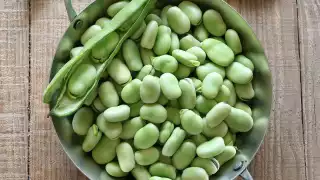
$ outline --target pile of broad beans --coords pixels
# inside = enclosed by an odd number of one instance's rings
[[[104,165],[106,171],[100,175],[102,179],[107,176],[120,177],[131,175],[138,180],[181,180],[205,180],[219,171],[219,168],[236,155],[237,150],[235,146],[236,134],[250,131],[253,126],[251,107],[246,103],[255,96],[251,82],[253,78],[254,65],[250,59],[242,55],[242,47],[240,37],[236,31],[228,28],[220,14],[212,9],[202,11],[197,4],[187,1],[183,1],[177,6],[168,5],[162,9],[152,9],[139,26],[123,43],[120,50],[102,73],[98,84],[86,98],[81,108],[74,114],[72,124],[75,133],[84,137],[82,147],[85,152],[89,152],[97,164]],[[101,57],[110,54],[119,42],[121,31],[114,31],[108,35],[104,42],[92,49],[89,63],[81,63],[72,74],[66,85],[66,90],[69,97],[75,98],[83,96],[94,83],[96,70],[95,65],[103,62]],[[127,6],[131,6],[129,1],[121,1],[111,5],[106,11],[107,16],[97,20],[95,24],[88,28],[81,38],[81,43],[85,46],[88,41],[105,28],[109,26],[113,17]],[[80,55],[83,47],[75,47],[71,52],[71,58]]]

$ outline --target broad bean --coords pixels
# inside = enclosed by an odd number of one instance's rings
[[[178,66],[177,70],[173,73],[178,79],[181,79],[189,77],[190,73],[191,75],[192,68],[191,68],[179,63]]]
[[[98,25],[93,25],[91,26],[85,31],[81,37],[81,40],[80,40],[83,46],[84,45],[85,45],[88,40],[89,40],[102,30],[102,28]]]
[[[140,101],[140,88],[142,83],[141,80],[137,79],[134,79],[123,88],[121,92],[121,97],[124,102],[128,104],[132,104],[137,102]]]
[[[156,40],[158,32],[159,27],[157,22],[156,21],[152,21],[148,23],[145,31],[142,36],[141,43],[140,41],[140,46],[147,49],[152,49],[154,47]]]
[[[144,126],[145,126],[145,122],[140,118],[142,117],[136,117],[123,123],[123,127],[120,136],[121,139],[131,139],[135,137],[136,132]]]
[[[230,92],[230,95],[228,100],[227,102],[230,106],[234,106],[236,104],[237,98],[236,92],[233,84],[230,80],[226,79],[225,79],[223,83],[224,86],[225,84],[226,88],[227,86]]]
[[[205,28],[203,24],[201,24],[195,28],[194,33],[195,38],[196,38],[201,42],[202,42],[207,39],[209,38],[209,33],[206,28]]]
[[[167,177],[165,178],[175,179],[176,177],[176,169],[171,165],[166,164],[158,162],[154,164],[149,167],[149,171],[152,176]]]
[[[120,135],[122,131],[122,127],[123,129],[121,122],[114,122],[116,123],[109,122],[104,118],[103,114],[100,114],[97,118],[97,125],[99,128],[104,134],[106,136],[110,139],[115,139],[119,138]]]
[[[135,33],[131,35],[131,39],[136,40],[138,40],[142,35],[146,29],[147,25],[145,21],[144,20],[141,24],[141,26],[139,28]]]
[[[83,107],[79,109],[75,114],[72,121],[72,127],[75,133],[82,136],[87,134],[87,133],[89,129],[92,125],[94,120],[94,113],[91,108],[87,107]]]
[[[100,26],[102,29],[110,25],[111,19],[104,17],[100,18],[96,21],[96,23],[95,24]]]
[[[213,63],[208,62],[210,63],[205,63],[205,64],[200,66],[196,68],[196,73],[198,78],[202,81],[203,81],[206,76],[211,73],[215,72],[221,75],[223,79],[225,76],[225,69],[222,67]]]
[[[159,56],[167,54],[170,50],[171,44],[171,29],[168,27],[164,25],[160,25],[158,31],[157,36],[154,47],[153,46],[153,51]]]
[[[176,127],[172,133],[170,137],[164,145],[162,151],[162,155],[170,157],[174,155],[174,154],[178,149],[183,142],[186,136],[186,132],[179,127]]]
[[[203,14],[203,23],[205,27],[212,35],[217,36],[223,36],[226,32],[227,28],[225,23],[219,12],[216,11],[212,9],[208,10]]]
[[[179,98],[179,103],[181,107],[181,108],[186,109],[193,109],[196,105],[196,90],[193,83],[191,79],[187,78],[186,79],[180,80],[179,83],[180,88],[182,92],[182,94]]]
[[[238,62],[234,62],[226,69],[226,73],[229,80],[236,84],[246,84],[250,82],[253,78],[253,72],[248,68],[242,64]]]
[[[155,74],[155,70],[152,65],[145,65],[141,70],[136,77],[136,79],[139,79],[140,81],[144,81],[143,80],[147,75],[151,75],[151,76]]]
[[[168,121],[166,121],[166,122],[162,124],[160,132],[159,140],[161,144],[163,144],[168,140],[174,129],[174,124],[172,122]]]
[[[140,117],[143,119],[148,121],[152,123],[159,124],[164,122],[167,118],[167,112],[165,108],[162,105],[158,104],[146,104],[142,106],[140,110]]]
[[[177,151],[173,156],[172,159],[173,165],[176,169],[181,170],[182,170],[188,167],[191,163],[195,157],[196,155],[196,145],[192,142],[185,141],[180,147]]]
[[[207,114],[217,103],[216,101],[212,99],[208,99],[201,95],[198,95],[196,101],[196,108],[199,112],[203,114]]]
[[[110,76],[117,84],[122,85],[123,85],[131,81],[132,79],[131,73],[127,66],[120,60],[121,59],[116,58],[112,60],[112,61],[109,65],[107,69],[107,72],[108,70]]]
[[[191,28],[191,24],[189,19],[187,15],[179,8],[175,6],[170,8],[169,8],[166,14],[167,14],[167,17],[168,23],[170,27],[175,33],[179,34],[183,34],[187,33],[190,29]]]
[[[181,39],[180,40],[180,49],[184,50],[185,51],[193,47],[200,47],[201,45],[201,43],[195,38],[190,34],[187,35]]]
[[[121,1],[117,2],[109,6],[107,10],[107,15],[110,15],[108,16],[113,17],[129,3],[128,1]]]
[[[184,109],[180,111],[180,115],[181,123],[182,126],[185,131],[192,135],[196,135],[201,133],[203,130],[204,125],[203,122],[202,118],[198,115],[192,111],[190,110]]]
[[[236,148],[233,146],[226,146],[223,152],[214,158],[219,162],[220,166],[221,166],[233,158],[236,154]]]
[[[123,142],[116,147],[116,151],[117,157],[120,167],[123,172],[130,172],[135,166],[135,162],[134,153],[132,148],[129,143]]]
[[[178,99],[182,94],[182,92],[179,86],[179,83],[177,79],[173,74],[169,73],[165,73],[160,76],[160,85],[162,92],[167,98],[167,99],[172,100]]]
[[[168,26],[167,11],[172,7],[174,7],[172,5],[168,5],[164,7],[161,12],[161,18],[163,25],[164,25]]]
[[[175,57],[180,63],[184,65],[192,68],[194,67],[198,67],[200,65],[200,61],[199,63],[197,56],[193,55],[194,54],[181,50],[177,49],[172,52],[173,57]]]
[[[247,101],[251,99],[255,96],[255,92],[252,86],[252,83],[250,82],[246,84],[235,84],[235,87],[236,93],[239,99],[244,100],[242,101]]]
[[[195,135],[191,137],[191,139],[196,145],[197,146],[198,146],[203,143],[208,141],[206,137],[204,135],[200,134],[196,135]]]
[[[158,15],[154,14],[149,14],[145,19],[146,23],[148,23],[152,21],[156,21],[159,25],[162,25],[163,24],[162,20]]]
[[[221,87],[223,83],[223,79],[221,75],[215,72],[208,74],[203,81],[202,86],[202,92],[203,96],[207,98],[208,99],[214,99],[218,94]]]
[[[185,169],[182,174],[182,176],[181,176],[183,180],[209,180],[209,178],[205,170],[199,167],[190,167],[186,169]]]
[[[229,100],[231,93],[228,87],[222,84],[222,86],[221,86],[218,94],[215,99],[217,102],[227,102]]]
[[[78,56],[80,54],[84,47],[82,46],[78,46],[80,47],[76,47],[72,49],[71,48],[70,55],[71,60],[72,58]]]
[[[171,35],[171,40],[170,53],[171,53],[175,50],[180,48],[180,43],[178,35],[176,33],[172,32]]]
[[[186,51],[188,52],[196,56],[197,56],[198,60],[199,61],[201,65],[205,63],[206,55],[206,54],[200,47],[196,46],[192,47]]]
[[[223,102],[221,102],[214,106],[206,115],[206,119],[207,125],[211,128],[213,128],[217,126],[228,116],[231,111],[231,106]]]
[[[99,130],[97,125],[93,124],[89,129],[85,138],[82,145],[82,148],[84,152],[89,152],[97,145],[100,140],[102,136],[102,134]]]
[[[141,86],[140,87],[140,95],[141,99],[144,103],[148,103],[151,104],[157,102],[161,94],[160,82],[159,78],[154,76],[148,75],[143,79]]]
[[[247,132],[251,130],[253,126],[253,120],[251,116],[246,112],[242,110],[234,108],[232,108],[230,113],[228,117],[225,120],[225,121],[231,129],[235,130],[239,132]]]
[[[107,164],[105,168],[108,174],[114,177],[124,177],[128,175],[128,174],[129,173],[125,172],[122,171],[118,162],[111,162]]]
[[[210,176],[218,172],[219,168],[220,168],[218,163],[213,163],[215,162],[210,159],[197,157],[192,161],[191,166],[194,167],[199,167],[205,170],[209,176]]]
[[[103,112],[103,117],[107,120],[105,121],[112,122],[121,122],[129,119],[130,115],[130,107],[127,105],[119,105],[121,106],[113,107],[109,108]]]
[[[153,50],[148,49],[141,47],[140,48],[140,52],[142,60],[144,65],[150,65],[152,64],[152,60],[155,56],[154,52],[153,51]]]
[[[114,107],[118,106],[120,102],[120,99],[116,90],[115,87],[112,82],[108,81],[107,81],[103,83],[102,83],[99,88],[98,91],[99,96],[102,104],[107,108]]]
[[[97,97],[94,101],[92,105],[92,108],[95,112],[100,113],[106,110],[108,108],[104,106],[101,101],[99,97]]]
[[[203,133],[206,137],[210,138],[217,137],[223,137],[227,134],[228,130],[228,125],[223,121],[217,126],[212,128],[207,125],[208,123],[205,121],[207,121],[205,117],[203,120],[204,122],[203,122],[204,124]]]
[[[105,136],[104,135],[96,146],[92,151],[92,157],[95,161],[96,163],[101,164],[106,164],[112,161],[116,156],[116,147],[120,144],[120,140],[118,139],[112,140]]]
[[[151,123],[149,123],[142,128],[137,131],[134,137],[134,146],[138,149],[147,149],[151,147],[158,141],[159,135],[159,131],[157,127]]]
[[[144,166],[136,165],[134,169],[131,172],[133,176],[136,180],[149,180],[150,177],[151,179],[151,176],[147,169]]]
[[[160,157],[160,153],[158,149],[154,147],[152,147],[147,149],[136,151],[134,155],[136,160],[137,164],[144,166],[147,166],[152,164],[158,161],[159,157]]]
[[[191,24],[197,26],[195,25],[199,25],[202,21],[202,12],[198,5],[195,4],[195,3],[188,1],[182,1],[179,5],[178,7],[187,15],[189,19]]]
[[[250,106],[245,103],[241,102],[237,102],[234,107],[238,109],[240,109],[246,112],[251,116],[252,116],[252,111],[250,107]]]
[[[254,71],[254,65],[250,59],[243,55],[237,55],[235,58],[235,62],[238,62],[242,64],[248,68],[252,71]]]
[[[201,92],[202,88],[202,81],[194,77],[191,77],[191,81],[192,80],[196,90],[196,92]]]
[[[225,38],[226,44],[233,50],[234,54],[238,54],[242,52],[242,47],[239,35],[238,34],[235,30],[231,29],[229,29],[226,31]]]
[[[235,142],[235,134],[232,134],[229,130],[228,133],[223,137],[225,145],[233,146]]]
[[[130,71],[139,71],[142,69],[143,65],[139,50],[138,46],[137,45],[133,40],[129,39],[128,39],[123,43],[122,50],[123,57]]]
[[[199,146],[198,146],[196,151],[198,156],[202,158],[212,158],[220,154],[224,151],[225,147],[224,141],[222,137],[216,137],[211,140],[204,143]]]
[[[173,73],[177,71],[178,67],[178,62],[173,56],[167,55],[161,55],[163,56],[155,57],[153,60],[152,64],[155,69],[163,73]]]

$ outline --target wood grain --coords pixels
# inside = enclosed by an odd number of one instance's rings
[[[300,71],[299,71],[298,34],[296,0],[229,0],[228,2],[239,11],[250,24],[265,48],[265,51],[269,59],[269,63],[273,76],[273,109],[270,120],[268,133],[262,146],[251,165],[251,172],[256,180],[276,180],[280,179],[293,180],[300,180],[305,179],[306,174],[304,164],[305,165],[302,119]]]
[[[320,179],[320,130],[320,124],[318,123],[320,119],[320,114],[319,110],[320,106],[320,80],[319,76],[320,72],[320,2],[317,0],[305,0],[303,1],[298,1],[299,13],[299,27],[300,32],[299,37],[301,64],[302,89],[303,105],[303,123],[305,143],[306,172],[306,179]]]
[[[28,1],[26,0],[13,1],[9,0],[1,0],[0,5],[0,179],[12,180],[19,179],[25,179],[28,175],[28,101],[29,95],[28,91],[29,87],[29,13]]]

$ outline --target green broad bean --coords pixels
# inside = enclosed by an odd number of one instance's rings
[[[157,102],[161,94],[160,82],[159,78],[154,76],[148,75],[143,79],[141,86],[140,87],[140,94],[141,100],[145,103],[151,104]]]
[[[154,176],[149,179],[150,180],[171,180],[171,179],[157,176]]]
[[[192,161],[191,166],[194,167],[199,167],[205,170],[209,176],[213,175],[217,173],[219,169],[220,168],[218,162],[217,164],[212,161],[211,159],[197,157]]]
[[[159,56],[167,54],[170,50],[171,44],[171,29],[168,27],[164,25],[160,25],[159,28],[157,36],[154,47],[153,46],[153,51]]]
[[[197,146],[198,146],[203,143],[208,141],[206,137],[204,135],[200,134],[196,135],[195,135],[191,137],[191,139],[196,145]]]
[[[171,34],[171,38],[170,53],[171,53],[175,50],[180,48],[180,43],[178,35],[176,33],[172,32]]]
[[[178,149],[183,142],[186,136],[186,132],[182,129],[180,127],[176,127],[172,133],[170,137],[164,145],[162,151],[162,155],[170,157],[174,155],[174,154]]]
[[[229,115],[225,120],[225,121],[230,128],[236,131],[241,132],[247,132],[251,130],[253,126],[253,120],[251,116],[246,112],[242,110],[234,108],[232,108],[230,113]]]
[[[215,36],[223,36],[226,32],[227,28],[225,23],[219,12],[216,11],[212,9],[208,10],[203,14],[203,23],[205,27],[209,32],[211,34]]]
[[[130,115],[130,107],[127,105],[119,105],[121,106],[113,107],[109,108],[103,112],[103,117],[107,120],[105,121],[112,122],[121,122],[129,119]]]
[[[167,13],[170,8],[174,6],[171,5],[168,5],[164,7],[161,12],[161,17],[163,25],[169,26],[168,25]]]
[[[150,65],[152,64],[152,60],[155,56],[154,52],[153,51],[153,50],[148,49],[141,47],[140,48],[140,52],[142,60],[144,65]]]
[[[231,93],[228,87],[222,84],[222,86],[221,86],[218,94],[215,99],[217,102],[227,102],[229,100]]]
[[[154,164],[149,167],[149,171],[152,176],[156,176],[163,177],[173,179],[177,178],[176,177],[176,169],[171,165],[166,164],[158,162]]]
[[[179,86],[179,83],[177,79],[173,74],[169,73],[165,73],[160,76],[160,85],[162,92],[166,97],[169,100],[175,100],[179,98],[182,94],[182,92]]]
[[[179,79],[183,79],[189,77],[190,73],[191,75],[192,70],[193,69],[182,64],[178,63],[178,67],[177,69],[173,74]]]
[[[225,147],[224,141],[222,137],[216,137],[211,140],[204,143],[199,146],[198,146],[196,151],[198,156],[202,158],[212,158],[220,154],[224,151]]]
[[[239,98],[240,99],[244,101],[247,101],[251,99],[255,96],[255,92],[252,86],[252,83],[250,82],[246,84],[235,84],[235,87],[236,93]]]
[[[251,116],[252,116],[252,111],[250,107],[250,106],[245,103],[241,102],[237,102],[234,107],[238,109],[240,109],[246,112]]]
[[[198,95],[196,101],[196,108],[199,112],[203,114],[207,114],[217,103],[216,101],[212,99],[208,99],[206,98],[202,95]]]
[[[207,39],[209,38],[209,33],[206,28],[205,28],[203,24],[200,24],[200,25],[196,27],[193,34],[194,34],[195,38],[196,38],[201,42],[202,42]]]
[[[131,73],[127,66],[121,60],[117,58],[113,59],[107,68],[107,70],[110,76],[117,84],[122,85],[123,85],[131,81],[132,79]]]
[[[118,162],[111,162],[107,164],[105,168],[108,174],[114,177],[124,177],[128,175],[128,174],[129,173],[125,172],[122,171]]]
[[[173,165],[176,169],[181,170],[182,170],[188,167],[191,163],[195,157],[196,155],[196,145],[192,142],[185,141],[180,147],[177,151],[173,156],[172,159]]]
[[[159,124],[163,123],[167,118],[167,112],[165,108],[162,105],[158,104],[146,104],[142,106],[140,110],[140,117],[144,120],[146,120],[152,123]]]
[[[236,92],[233,84],[230,80],[226,79],[225,79],[223,83],[224,86],[225,84],[226,88],[227,86],[230,92],[230,96],[227,102],[230,106],[234,106],[236,104],[237,98]]]
[[[174,73],[178,68],[178,63],[176,59],[172,56],[168,55],[161,55],[163,56],[155,57],[153,60],[152,64],[155,69],[163,73]]]
[[[146,29],[147,26],[145,21],[144,20],[141,24],[141,25],[137,31],[132,35],[131,34],[131,39],[136,40],[138,40],[142,35]]]
[[[192,68],[194,67],[198,67],[200,65],[200,61],[199,63],[197,56],[193,55],[194,54],[181,50],[177,49],[172,52],[173,57],[175,57],[180,63],[184,65]]]
[[[167,20],[170,27],[175,33],[179,34],[183,34],[187,33],[190,29],[191,27],[191,23],[187,15],[179,8],[175,6],[170,8],[169,8],[166,14],[167,16]]]
[[[170,100],[168,104],[169,107],[171,107],[180,109],[180,105],[177,99],[175,100]]]
[[[70,57],[71,59],[79,55],[82,51],[84,47],[82,46],[78,47],[76,47],[72,49],[71,49],[70,53]]]
[[[180,40],[180,48],[185,51],[193,47],[200,47],[201,45],[201,43],[195,38],[190,34],[187,35],[181,39]]]
[[[191,79],[193,82],[194,86],[196,90],[196,92],[201,92],[202,88],[202,81],[194,77],[191,77]]]
[[[206,54],[200,47],[196,46],[192,47],[186,51],[188,52],[196,56],[197,56],[198,60],[199,61],[201,65],[205,63],[206,58]]]
[[[195,3],[188,1],[184,1],[180,3],[178,7],[187,15],[189,19],[191,24],[195,26],[199,25],[202,21],[202,12],[198,5],[195,4]]]
[[[106,110],[108,108],[104,106],[101,101],[99,97],[97,97],[94,101],[92,105],[92,108],[95,112],[100,113]]]
[[[139,71],[141,70],[143,66],[141,58],[139,51],[139,49],[137,45],[133,40],[129,39],[128,39],[123,43],[122,50],[123,56],[126,63],[129,69],[129,70],[134,71]]]
[[[138,165],[136,165],[134,169],[131,172],[133,176],[136,180],[149,180],[151,177],[150,173],[148,171],[145,167]]]
[[[159,132],[158,127],[151,123],[149,123],[142,128],[138,130],[134,137],[134,146],[138,149],[147,149],[153,146],[158,140],[159,136]]]
[[[72,121],[72,127],[75,133],[82,136],[86,135],[89,129],[92,125],[94,120],[94,113],[91,108],[87,107],[83,107],[79,109],[75,114]]]
[[[232,146],[233,145],[235,141],[234,142],[235,136],[235,134],[232,134],[229,130],[228,133],[223,137],[225,145],[231,145]]]
[[[228,128],[227,124],[223,121],[218,125],[217,126],[212,128],[208,126],[208,124],[206,118],[204,118],[203,121],[204,125],[203,132],[202,132],[205,136],[209,138],[218,137],[224,137],[227,133],[228,132]]]
[[[144,166],[148,166],[158,161],[159,157],[160,157],[160,153],[158,149],[154,147],[152,147],[147,149],[136,151],[134,155],[135,156],[135,160],[137,163],[138,164]]]
[[[229,80],[236,84],[246,84],[250,82],[253,78],[253,72],[248,68],[242,64],[238,62],[234,62],[226,69],[226,73]]]
[[[130,3],[127,1],[120,1],[118,2],[117,2],[109,6],[107,10],[107,15],[111,17],[113,17],[119,12],[127,5]]]
[[[162,25],[163,24],[162,20],[158,15],[154,14],[149,14],[145,19],[146,23],[148,23],[152,21],[155,21],[159,24],[157,25]]]
[[[160,105],[165,106],[167,104],[168,104],[169,101],[163,94],[162,92],[157,102],[157,104],[162,104]]]
[[[134,152],[132,148],[129,143],[123,142],[116,147],[116,151],[117,157],[120,167],[123,172],[130,172],[135,166],[135,159]]]
[[[85,100],[84,105],[88,106],[92,105],[94,101],[98,95],[98,87],[95,87]]]
[[[132,119],[124,122],[123,125],[122,131],[119,138],[127,140],[129,139],[133,139],[136,132],[144,126],[145,126],[145,122],[140,118],[142,117],[136,117]]]
[[[207,98],[208,99],[214,99],[218,94],[221,87],[223,83],[223,79],[221,75],[215,72],[208,74],[203,81],[202,86],[202,92],[203,96]]]
[[[235,62],[238,62],[242,64],[248,68],[252,71],[254,71],[254,65],[250,59],[243,55],[237,55],[235,58]]]
[[[187,78],[186,78],[179,81],[179,85],[182,92],[182,94],[179,98],[179,103],[181,107],[181,108],[186,109],[193,109],[196,105],[196,91],[193,83],[191,79]]]
[[[225,40],[227,45],[233,50],[234,54],[238,54],[242,52],[242,47],[240,38],[238,34],[235,30],[231,29],[228,29],[225,34]]]
[[[206,76],[211,73],[215,72],[221,75],[223,79],[225,76],[225,71],[224,67],[222,67],[213,63],[209,63],[211,62],[207,63],[206,63],[196,68],[196,73],[198,78],[202,81],[203,81]]]
[[[112,161],[116,156],[116,147],[120,144],[120,140],[118,139],[112,140],[105,136],[104,135],[96,146],[92,151],[92,157],[96,163],[101,164],[106,164]]]
[[[181,124],[184,130],[188,133],[192,135],[196,135],[201,133],[203,130],[204,125],[203,122],[202,118],[198,115],[192,111],[190,110],[184,109],[180,111],[180,114]]]
[[[232,50],[225,44],[223,43],[218,40],[211,38],[204,40],[201,44],[201,48],[205,51],[209,59],[216,64],[221,66],[226,67],[230,65],[234,60],[234,54]]]
[[[213,128],[217,126],[228,116],[231,111],[231,107],[230,105],[223,102],[221,102],[216,105],[207,113],[206,118],[207,126],[210,126],[208,127]]]
[[[71,76],[68,83],[68,92],[70,97],[76,99],[76,98],[84,96],[88,89],[94,84],[97,74],[96,68],[92,65],[88,64],[81,64],[75,71]]]
[[[141,80],[137,79],[135,79],[133,80],[127,84],[125,86],[122,90],[121,93],[121,97],[124,102],[128,104],[133,104],[138,102],[139,100],[140,102],[140,88],[142,83]]]
[[[101,102],[106,108],[115,107],[119,105],[120,101],[120,99],[116,90],[115,87],[112,82],[108,81],[102,83],[99,88],[98,91],[99,97],[101,101]]]
[[[108,122],[103,116],[103,114],[100,114],[97,118],[97,122],[96,120],[97,125],[99,128],[99,130],[103,132],[105,136],[106,136],[110,139],[118,139],[121,133],[122,133],[123,127],[121,123],[120,122],[114,123]]]
[[[182,174],[182,180],[209,180],[209,178],[205,170],[199,167],[190,167],[186,169],[185,169]]]
[[[172,122],[168,121],[166,121],[166,122],[162,124],[160,132],[159,141],[162,145],[163,144],[168,140],[174,129],[174,124]]]
[[[83,46],[84,44],[85,46],[85,43],[101,31],[103,29],[98,25],[93,25],[91,26],[85,31],[81,37],[81,40],[80,40]]]
[[[102,136],[102,134],[99,130],[97,125],[93,124],[89,129],[85,138],[82,145],[82,148],[84,152],[89,152],[94,149],[94,148],[98,143],[100,140]]]
[[[181,122],[180,117],[180,109],[172,107],[166,107],[167,113],[167,120],[175,124],[176,125],[180,125]]]
[[[111,19],[104,17],[100,18],[96,21],[96,23],[94,24],[98,25],[103,29],[106,27],[110,26]]]
[[[153,49],[153,48],[155,44],[158,32],[159,26],[157,22],[156,21],[152,21],[148,23],[145,31],[142,36],[141,43],[140,41],[140,46],[147,49]]]
[[[136,117],[140,115],[140,111],[141,107],[145,104],[141,101],[138,102],[133,104],[128,105],[130,106],[130,117]]]
[[[220,166],[221,166],[233,158],[236,154],[236,148],[233,146],[226,146],[223,152],[214,158],[219,162]]]
[[[95,45],[92,49],[91,56],[92,61],[96,63],[102,63],[108,59],[110,55],[114,50],[118,44],[120,40],[120,37],[118,33],[114,32],[112,32]],[[107,46],[105,45],[108,44]]]
[[[141,70],[136,77],[136,79],[138,79],[142,81],[143,81],[143,80],[147,75],[151,75],[151,76],[155,74],[155,70],[152,65],[145,65]]]

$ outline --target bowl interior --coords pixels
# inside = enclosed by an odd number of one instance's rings
[[[244,19],[232,8],[228,4],[222,0],[191,0],[200,6],[203,10],[211,8],[220,12],[228,27],[234,29],[239,33],[242,43],[244,54],[252,60],[255,66],[253,84],[255,91],[255,98],[249,102],[253,111],[254,127],[250,132],[237,135],[236,145],[238,149],[236,157],[222,166],[218,174],[209,179],[233,179],[239,175],[249,164],[255,155],[263,140],[268,127],[269,116],[271,108],[272,96],[271,74],[269,69],[268,62],[263,49],[259,41],[250,27]],[[79,40],[84,31],[100,17],[104,16],[106,9],[110,5],[118,0],[97,0],[91,4],[74,19],[64,35],[59,44],[52,64],[50,81],[62,65],[63,66],[69,59],[69,53],[71,49],[79,44]],[[83,152],[81,146],[83,138],[78,136],[73,132],[71,122],[72,117],[66,117],[62,118],[52,117],[53,123],[64,150],[77,167],[90,179],[99,179],[100,173],[104,171],[104,167],[96,164],[93,160],[90,155]],[[168,4],[178,4],[182,0],[162,0],[156,5],[161,8]],[[240,163],[242,164],[241,168],[233,169]],[[54,106],[51,103],[50,109]],[[109,180],[116,179],[110,177]]]

